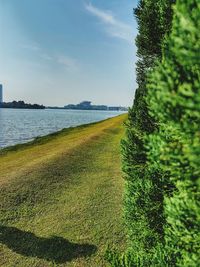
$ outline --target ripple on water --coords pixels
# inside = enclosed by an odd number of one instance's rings
[[[111,111],[96,111],[62,110],[54,110],[50,109],[42,110],[15,109],[0,109],[0,148],[1,148],[21,143],[24,143],[32,140],[38,136],[43,136],[55,132],[64,128],[66,128],[99,121],[112,117],[117,116],[123,112]]]

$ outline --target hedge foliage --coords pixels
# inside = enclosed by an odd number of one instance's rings
[[[145,144],[145,135],[152,133],[155,129],[155,120],[150,116],[146,101],[147,89],[147,75],[150,69],[154,67],[157,60],[161,60],[162,53],[162,49],[165,37],[169,32],[171,27],[172,13],[172,5],[175,1],[151,0],[141,0],[135,12],[139,27],[139,33],[137,37],[136,42],[138,48],[137,55],[139,59],[137,63],[137,76],[138,88],[136,91],[133,108],[129,112],[129,119],[127,125],[127,130],[126,139],[122,141],[123,155],[123,170],[125,174],[126,184],[125,207],[125,218],[130,242],[130,246],[136,258],[148,258],[147,253],[151,258],[152,251],[158,242],[162,241],[163,235],[163,226],[164,222],[163,213],[163,195],[159,178],[160,174],[155,170],[148,168]]]
[[[163,249],[170,259],[166,262],[166,266],[200,266],[200,161],[200,31],[200,2],[197,0],[178,0],[174,12],[172,31],[163,52],[163,60],[153,71],[149,78],[148,86],[148,95],[147,100],[151,116],[158,122],[158,130],[151,135],[147,137],[148,154],[149,164],[152,168],[162,168],[164,188],[169,188],[170,185],[171,190],[164,190],[164,214],[166,218],[166,223],[164,227],[164,234],[165,244]]]
[[[180,0],[174,1],[160,0],[156,1],[150,0],[141,0],[138,7],[135,11],[139,27],[139,34],[136,41],[138,48],[137,79],[138,85],[133,106],[129,113],[126,138],[122,143],[123,153],[123,166],[126,182],[125,209],[125,216],[130,243],[129,248],[124,254],[119,256],[117,252],[107,252],[107,258],[112,266],[136,267],[161,266],[167,267],[179,266],[187,267],[200,266],[200,187],[200,83],[200,0]]]

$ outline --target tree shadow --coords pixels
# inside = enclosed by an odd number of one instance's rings
[[[50,238],[37,237],[36,235],[30,232],[26,232],[18,229],[14,227],[0,226],[0,243],[4,244],[10,249],[15,252],[24,256],[32,257],[36,257],[42,259],[54,262],[59,264],[72,261],[72,260],[77,258],[90,256],[96,252],[97,248],[96,246],[88,244],[80,244],[72,243],[65,239],[61,237],[54,236]]]

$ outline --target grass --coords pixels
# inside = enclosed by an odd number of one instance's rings
[[[108,266],[104,259],[104,254],[108,244],[122,250],[125,242],[122,212],[123,181],[121,177],[120,164],[120,148],[119,144],[124,132],[123,122],[126,118],[126,114],[100,122],[64,130],[41,138],[27,144],[14,146],[0,151],[0,201],[1,205],[0,218],[0,266],[4,267],[69,266]]]

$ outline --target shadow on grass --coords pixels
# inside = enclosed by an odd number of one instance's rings
[[[72,243],[65,239],[61,237],[57,237],[57,236],[49,238],[38,237],[32,233],[28,232],[22,231],[14,227],[0,226],[0,243],[4,244],[10,249],[15,252],[24,256],[31,257],[35,257],[43,259],[57,263],[62,263],[69,262],[77,258],[90,256],[96,252],[97,248],[96,246],[88,244],[80,244]]]

